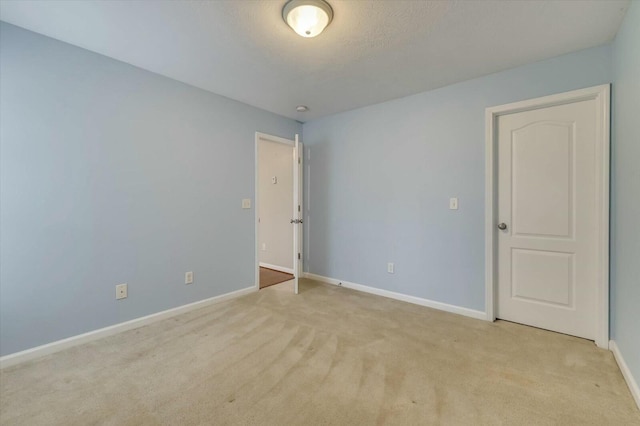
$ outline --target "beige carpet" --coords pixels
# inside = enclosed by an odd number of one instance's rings
[[[259,278],[259,287],[260,289],[284,282],[285,281],[291,280],[295,277],[291,274],[286,273],[263,267],[260,267],[259,270],[260,273]]]
[[[209,307],[1,371],[0,413],[2,425],[33,425],[358,425],[381,424],[403,425],[436,424],[466,425],[527,424],[554,425],[640,425],[640,415],[610,352],[596,348],[592,342],[505,322],[488,323],[303,279],[299,296],[295,296],[286,282],[241,298]]]

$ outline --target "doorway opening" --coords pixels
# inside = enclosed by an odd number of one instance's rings
[[[301,232],[301,213],[300,198],[298,191],[301,186],[299,181],[301,165],[298,159],[299,145],[297,139],[291,140],[256,132],[256,195],[255,199],[256,225],[256,287],[260,289],[285,282],[292,281],[295,293],[297,293],[297,279],[301,270],[298,263]]]

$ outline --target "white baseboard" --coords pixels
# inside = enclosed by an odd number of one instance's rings
[[[610,339],[609,344],[609,348],[613,353],[616,361],[628,386],[631,393],[640,410],[640,388],[638,385],[626,363],[615,341]]]
[[[266,263],[262,262],[259,262],[259,266],[262,267],[282,272],[292,274],[295,272],[292,268],[288,268],[276,265]]]
[[[155,322],[200,308],[229,300],[257,291],[255,285],[247,288],[206,299],[138,318],[57,341],[0,357],[0,369],[12,366],[75,346],[146,325]]]
[[[486,320],[486,313],[484,312],[462,307],[404,294],[376,288],[364,285],[322,276],[306,272],[303,277],[307,278],[360,291],[385,297],[444,311],[482,320]]]

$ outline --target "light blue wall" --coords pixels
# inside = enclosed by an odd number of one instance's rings
[[[611,289],[612,337],[616,342],[636,381],[640,384],[640,127],[640,35],[640,2],[634,1],[628,11],[622,26],[613,45],[614,70],[613,101],[612,185],[612,199]]]
[[[297,122],[186,85],[128,65],[3,23],[0,36],[0,157],[1,203],[0,354],[6,354],[249,286],[254,284],[254,210],[241,210],[241,198],[254,198],[254,131],[290,138],[302,128]],[[115,301],[115,284],[128,282],[130,296],[124,301]],[[195,272],[195,284],[186,287],[183,280],[185,271]]]
[[[612,82],[611,47],[605,46],[562,56],[416,95],[308,122],[303,127],[305,143],[311,154],[308,162],[310,215],[307,225],[309,272],[468,308],[484,311],[484,219],[485,107]],[[459,197],[459,211],[448,210],[448,198]],[[387,262],[395,262],[395,275],[386,273]]]

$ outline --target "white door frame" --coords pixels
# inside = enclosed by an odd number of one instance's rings
[[[254,197],[255,229],[254,245],[255,251],[255,271],[254,280],[256,289],[259,290],[260,286],[260,277],[259,254],[259,202],[258,204],[259,196],[259,161],[258,152],[259,140],[284,144],[291,147],[293,151],[296,141],[259,132],[255,132],[255,138],[255,198]]]
[[[599,136],[597,141],[596,166],[596,198],[599,208],[597,215],[599,247],[597,261],[598,280],[595,343],[602,348],[608,348],[609,338],[609,194],[610,168],[610,85],[607,84],[489,108],[485,112],[486,124],[485,195],[485,252],[486,320],[495,322],[496,316],[495,312],[497,289],[497,201],[497,137],[496,124],[498,116],[588,100],[595,100],[597,105],[598,124],[596,128]]]

